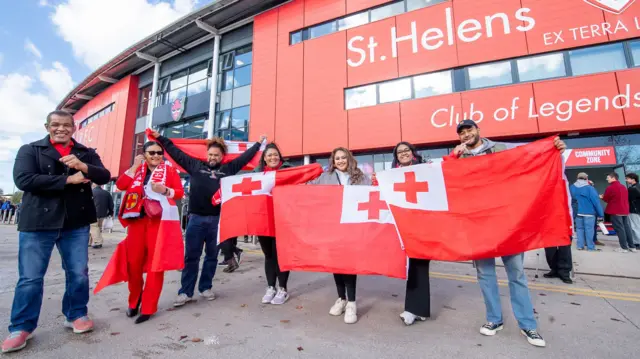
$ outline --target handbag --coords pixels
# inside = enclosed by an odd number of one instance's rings
[[[147,215],[151,218],[157,218],[161,217],[162,213],[162,207],[159,201],[151,199],[145,197],[143,202],[143,206],[146,214]]]
[[[103,222],[103,230],[112,230],[114,225],[113,217],[109,216]]]

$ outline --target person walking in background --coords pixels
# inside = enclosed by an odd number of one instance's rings
[[[93,183],[93,191],[92,189],[94,203],[96,210],[98,221],[91,226],[91,240],[90,245],[95,249],[102,248],[103,242],[102,232],[104,219],[113,216],[114,212],[114,202],[111,194],[97,185]]]
[[[578,201],[578,207],[575,219],[575,223],[577,236],[577,250],[585,250],[585,243],[587,251],[596,251],[595,243],[593,241],[593,230],[598,218],[605,217],[597,192],[594,187],[589,185],[586,173],[579,173],[576,182],[570,186],[571,198]]]
[[[0,220],[3,224],[6,223],[7,219],[8,218],[10,213],[11,204],[12,203],[8,200],[4,202],[0,208],[1,213],[0,218]]]
[[[21,214],[22,202],[21,202],[17,204],[16,205],[15,216],[15,220],[14,224],[16,224],[16,226],[19,222],[20,214]]]
[[[615,250],[621,253],[636,252],[635,244],[633,242],[629,217],[629,195],[626,186],[620,183],[618,174],[614,172],[607,175],[607,180],[610,185],[606,189],[604,194],[600,196],[607,204],[605,213],[610,215],[612,224],[619,239],[620,248]]]
[[[276,237],[259,236],[259,243],[265,257],[265,274],[268,286],[265,294],[262,299],[262,304],[267,304],[282,305],[289,299],[289,295],[287,287],[290,271],[281,271],[278,262],[276,241]],[[275,143],[271,143],[266,146],[261,158],[259,165],[254,172],[268,172],[293,167],[288,163],[283,161],[281,153],[279,149]],[[276,280],[278,285],[276,288]]]
[[[217,240],[220,211],[220,205],[214,205],[211,200],[216,192],[220,189],[220,178],[237,174],[258,153],[262,142],[266,141],[266,136],[262,136],[260,140],[231,162],[222,165],[223,159],[227,152],[227,147],[223,139],[217,138],[209,141],[207,147],[207,162],[191,157],[176,147],[170,139],[162,136],[157,132],[153,130],[152,135],[177,164],[183,168],[190,176],[189,220],[187,226],[185,238],[185,266],[182,272],[181,287],[174,302],[174,307],[180,307],[191,301],[194,294],[196,284],[198,280],[199,265],[204,245],[205,256],[198,287],[201,296],[208,300],[215,300],[215,295],[212,290],[213,283],[218,261],[218,251]]]
[[[308,184],[349,186],[350,185],[371,185],[371,181],[357,165],[357,162],[352,153],[346,148],[340,147],[333,150],[330,157],[328,169],[317,178]],[[330,315],[337,316],[344,314],[344,322],[348,324],[356,323],[358,319],[357,315],[356,294],[357,275],[353,274],[342,274],[334,273],[334,279],[339,297],[330,309]]]
[[[626,181],[629,186],[628,190],[629,206],[630,211],[629,218],[630,222],[631,232],[636,249],[640,249],[640,187],[638,183],[638,175],[635,173],[628,173],[626,176]]]
[[[54,246],[58,247],[66,277],[66,287],[62,302],[62,311],[65,318],[64,326],[70,328],[77,334],[93,331],[93,322],[88,316],[89,287],[88,260],[89,225],[97,220],[89,182],[105,185],[111,178],[109,171],[105,169],[97,153],[72,139],[76,127],[72,115],[67,112],[58,110],[47,115],[45,127],[50,134],[43,139],[21,147],[16,157],[13,173],[14,182],[18,188],[24,191],[23,198],[24,206],[18,226],[19,236],[18,270],[19,278],[15,291],[11,313],[10,335],[2,345],[2,352],[11,352],[23,349],[37,326],[43,299],[44,279]]]
[[[426,259],[409,258],[404,310],[399,316],[406,326],[414,324],[417,321],[424,321],[430,317],[430,279],[429,270],[430,260]],[[392,168],[406,167],[420,164],[426,162],[413,145],[407,142],[399,142],[393,150]]]

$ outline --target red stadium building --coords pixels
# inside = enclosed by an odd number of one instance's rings
[[[77,136],[86,145],[96,148],[115,177],[128,167],[144,141],[143,129],[152,125],[171,137],[204,138],[215,135],[232,140],[255,140],[263,133],[274,139],[294,162],[325,162],[333,147],[346,146],[358,154],[359,163],[369,172],[387,169],[391,162],[390,149],[402,140],[416,144],[426,156],[437,157],[447,154],[456,143],[455,123],[467,117],[477,121],[484,136],[504,141],[525,142],[560,133],[571,149],[567,153],[568,174],[572,179],[579,170],[588,172],[600,191],[606,186],[605,172],[640,172],[640,68],[640,4],[632,0],[401,0],[294,0],[290,1],[220,0],[195,12],[130,47],[88,77],[58,105],[73,112],[80,129]]]

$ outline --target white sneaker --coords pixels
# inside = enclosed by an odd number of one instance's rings
[[[217,298],[211,289],[208,289],[203,292],[200,293],[200,296],[204,298],[209,301],[215,300]]]
[[[176,307],[180,307],[193,300],[192,297],[188,297],[186,294],[182,293],[177,296],[173,304],[175,308]]]
[[[275,288],[270,286],[271,287],[268,287],[265,294],[262,299],[262,303],[265,304],[271,303],[271,302],[274,298],[276,294],[276,292]]]
[[[343,314],[345,310],[347,304],[346,300],[342,300],[341,298],[338,298],[335,303],[331,308],[329,314],[335,316],[339,316]]]
[[[274,298],[272,299],[271,304],[277,305],[281,305],[285,303],[289,298],[287,291],[282,288],[279,288]]]
[[[401,314],[400,313],[400,318],[403,320],[404,324],[408,326],[413,324],[416,320],[421,321],[425,321],[426,317],[417,316],[412,313],[405,311]]]
[[[352,324],[356,323],[358,319],[357,316],[357,311],[356,302],[348,302],[346,306],[344,321],[347,324]]]
[[[532,345],[538,347],[544,347],[546,346],[546,342],[536,330],[522,330],[521,328],[521,334],[522,334],[526,337],[528,342]]]
[[[634,253],[637,252],[638,252],[636,248],[630,248],[629,251]]]
[[[621,248],[618,248],[614,250],[615,252],[622,253],[629,253],[629,250]]]

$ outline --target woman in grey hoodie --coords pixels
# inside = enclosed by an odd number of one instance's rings
[[[310,184],[332,185],[340,185],[344,186],[353,185],[371,185],[371,179],[364,174],[362,170],[357,167],[357,161],[349,150],[342,147],[333,150],[330,157],[328,170],[316,179],[310,182]],[[338,316],[345,314],[344,319],[345,323],[352,324],[357,322],[356,289],[357,275],[351,274],[333,274],[339,297],[329,311],[331,315]]]

